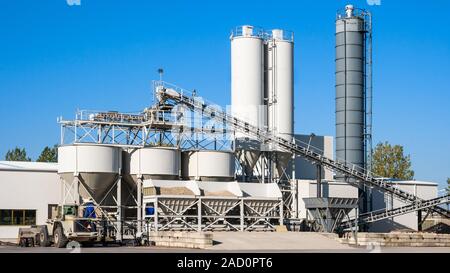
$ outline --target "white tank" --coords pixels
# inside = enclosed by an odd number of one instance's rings
[[[230,181],[234,180],[235,168],[235,158],[233,153],[220,151],[187,151],[182,153],[182,175],[184,179],[204,181]]]
[[[268,40],[267,55],[267,81],[266,90],[269,101],[268,110],[268,127],[278,136],[292,142],[294,128],[294,98],[293,75],[294,71],[293,67],[293,39],[292,34],[288,34],[281,30],[272,30],[272,39]]]
[[[145,179],[172,180],[179,180],[181,160],[181,151],[175,148],[165,147],[150,147],[152,148],[130,149],[124,153],[124,172],[126,173],[125,178],[128,183],[134,187],[137,180],[141,175]]]
[[[100,202],[114,184],[120,174],[121,168],[121,155],[122,149],[117,147],[90,145],[71,145],[69,146],[62,146],[58,148],[58,173],[65,183],[70,184],[73,182],[75,176],[78,175],[80,182],[80,194],[82,198],[88,198],[90,194],[96,202]]]
[[[272,30],[272,37],[268,41],[266,53],[266,82],[265,91],[268,98],[268,127],[275,135],[291,142],[293,140],[294,126],[294,96],[293,75],[294,71],[293,60],[294,57],[293,52],[294,41],[293,40],[293,34],[280,29]],[[290,154],[281,151],[276,153],[276,171],[278,176],[281,176],[290,159]],[[272,148],[277,151],[277,146]]]
[[[264,105],[263,98],[264,74],[264,42],[259,32],[252,26],[244,26],[237,29],[231,37],[231,106],[233,115],[248,122],[257,127],[261,121],[260,107]]]
[[[233,33],[231,37],[231,109],[232,115],[247,122],[252,125],[257,126],[262,126],[265,124],[264,117],[264,102],[263,98],[264,86],[264,41],[260,31],[252,26],[243,26],[237,28]],[[236,131],[236,144],[237,156],[245,172],[250,175],[260,155],[260,148],[258,143],[255,144],[255,139],[249,139],[247,135]]]

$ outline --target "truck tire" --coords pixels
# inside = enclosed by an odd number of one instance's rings
[[[58,248],[63,248],[67,245],[68,241],[64,233],[63,229],[61,225],[58,225],[55,230],[54,233],[54,246]]]
[[[42,247],[48,247],[50,244],[50,242],[47,228],[46,226],[42,226],[40,229],[39,238],[39,245]]]

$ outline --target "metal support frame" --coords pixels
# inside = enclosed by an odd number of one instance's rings
[[[241,197],[232,198],[195,196],[144,196],[144,202],[154,202],[155,212],[153,216],[147,217],[148,225],[152,230],[160,231],[167,230],[177,230],[202,232],[207,231],[253,231],[257,230],[266,231],[274,231],[276,223],[282,224],[284,220],[283,213],[283,201],[271,199],[260,199]]]
[[[116,183],[117,193],[117,201],[116,199],[117,205],[117,220],[119,221],[117,224],[117,233],[116,240],[119,240],[117,241],[122,242],[123,240],[123,215],[122,196],[122,179],[120,175]]]
[[[322,168],[320,164],[318,164],[317,166],[316,164],[316,168],[317,190],[317,197],[320,198],[322,197]]]
[[[71,182],[66,181],[61,177],[60,176],[61,188],[61,198],[62,196],[61,205],[68,204],[80,205],[80,203],[79,185],[80,185],[79,179],[79,175],[75,173]]]
[[[143,179],[142,174],[137,180],[137,188],[136,192],[137,196],[137,231],[138,233],[142,232],[142,225],[144,224],[143,219],[142,193],[143,181]]]
[[[86,110],[78,111],[74,120],[65,120],[59,117],[58,122],[61,127],[60,141],[61,145],[68,144],[80,144],[84,143],[104,145],[124,147],[133,147],[137,148],[149,146],[169,146],[181,148],[185,150],[200,149],[223,150],[231,150],[231,139],[228,134],[233,133],[225,127],[217,128],[208,125],[208,118],[202,117],[200,121],[190,124],[183,120],[183,113],[172,109],[160,109],[157,107],[137,114],[130,114],[114,112],[105,112]]]
[[[110,188],[101,201],[95,201],[94,197],[90,193],[86,188],[85,192],[94,202],[95,210],[101,213],[100,218],[105,219],[109,222],[110,225],[114,227],[116,238],[119,242],[123,240],[123,209],[124,207],[122,203],[121,189],[122,183],[122,177],[119,175],[114,184]],[[65,181],[64,179],[60,178],[62,187],[62,197],[61,204],[62,208],[66,205],[74,205],[78,206],[78,209],[85,209],[81,202],[80,187],[85,187],[81,182],[78,174],[74,172],[73,180],[70,182]],[[116,205],[105,205],[104,202],[113,192],[114,187],[116,190],[116,196],[112,195],[112,199],[115,201]],[[115,210],[116,214],[115,218],[112,217],[107,213],[112,211],[110,210]]]
[[[350,221],[353,224],[360,225],[377,222],[382,220],[389,219],[399,216],[418,211],[425,210],[429,210],[425,218],[431,213],[432,209],[438,207],[443,204],[450,203],[450,195],[446,195],[434,199],[428,200],[424,200],[418,201],[412,204],[406,205],[402,207],[390,209],[391,210],[381,210],[363,214],[359,215],[359,218],[356,224],[355,221],[356,217]],[[348,221],[343,223],[343,225],[349,225]]]

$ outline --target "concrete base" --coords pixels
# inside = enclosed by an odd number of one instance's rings
[[[213,246],[213,237],[212,233],[185,232],[172,231],[164,232],[158,231],[160,232],[151,232],[149,240],[153,245],[163,247],[183,248],[200,249],[204,249]]]
[[[358,246],[367,246],[372,245],[388,247],[450,247],[450,234],[419,233],[358,233],[357,238]],[[355,239],[352,234],[347,234],[346,237],[337,239],[340,243],[351,245],[356,245]]]

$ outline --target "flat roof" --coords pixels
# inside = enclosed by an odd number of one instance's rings
[[[58,170],[58,163],[34,162],[10,161],[0,161],[0,171],[32,171],[53,172],[57,172]]]
[[[406,185],[422,185],[437,186],[438,184],[438,183],[422,181],[411,180],[409,181],[391,181],[389,182],[393,184]]]

